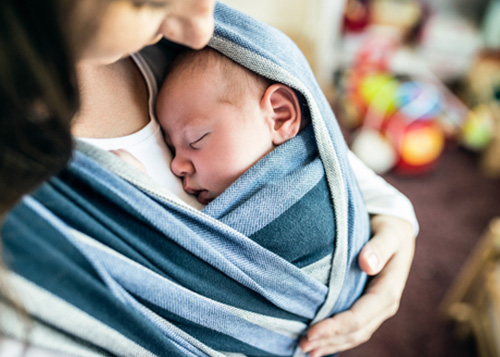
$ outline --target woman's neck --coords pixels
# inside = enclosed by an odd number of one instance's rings
[[[127,58],[109,65],[79,64],[77,68],[81,104],[80,109],[74,120],[72,128],[73,135],[78,137],[101,138],[108,138],[129,135],[143,128],[149,121],[148,91],[143,76],[131,58]]]

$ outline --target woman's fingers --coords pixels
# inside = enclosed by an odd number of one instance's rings
[[[110,152],[119,157],[130,165],[147,174],[146,168],[144,166],[137,158],[128,151],[123,149],[117,149],[115,150],[110,150]]]
[[[300,344],[301,349],[305,352],[309,352],[311,356],[320,356],[346,350],[357,346],[369,340],[373,334],[385,320],[394,315],[399,305],[399,299],[395,299],[392,293],[387,294],[385,293],[393,287],[384,279],[380,279],[383,281],[373,280],[365,294],[348,310],[333,317],[320,322],[311,327],[307,333],[307,337],[302,340]]]
[[[303,341],[300,346],[304,351],[309,353],[309,356],[314,357],[322,356],[351,349],[369,340],[374,332],[378,329],[383,320],[375,318],[365,325],[357,327],[356,325],[363,323],[358,320],[353,324],[357,317],[350,315],[349,311],[335,316],[339,319],[334,320],[334,318],[325,320],[314,326],[317,328],[316,332],[323,330],[326,334],[315,340]],[[343,325],[348,325],[353,329],[348,331],[341,328],[338,331],[336,328]]]
[[[378,274],[401,247],[401,245],[410,243],[414,246],[413,228],[410,223],[391,216],[378,215],[372,218],[371,224],[374,235],[372,239],[365,245],[360,253],[359,262],[361,269],[370,275],[374,275]],[[411,265],[412,257],[409,262]]]

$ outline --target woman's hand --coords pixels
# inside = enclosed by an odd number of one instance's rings
[[[385,320],[395,315],[398,309],[414,255],[415,243],[413,228],[408,222],[391,216],[378,215],[372,218],[371,225],[374,234],[371,240],[363,247],[359,257],[359,266],[370,275],[378,275],[371,279],[364,293],[350,309],[316,324],[309,329],[306,336],[300,341],[300,348],[312,357],[323,356],[353,348],[369,340],[373,334]]]
[[[143,172],[147,174],[147,172],[145,166],[134,156],[128,151],[123,149],[119,149],[115,150],[111,150],[109,151],[119,157],[130,165]]]

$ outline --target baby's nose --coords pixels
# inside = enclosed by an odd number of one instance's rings
[[[189,159],[176,155],[173,159],[171,165],[172,172],[177,176],[182,177],[184,177],[193,173],[194,171],[194,167],[192,163]]]

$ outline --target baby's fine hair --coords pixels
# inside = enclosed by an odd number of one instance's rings
[[[273,82],[270,80],[250,70],[235,62],[221,53],[207,46],[200,50],[186,49],[181,51],[172,62],[169,67],[167,78],[182,75],[186,75],[197,73],[213,65],[217,65],[221,76],[222,82],[214,83],[219,90],[219,100],[233,104],[238,103],[238,98],[252,93],[260,98],[265,91]]]

